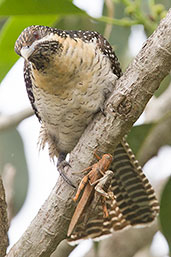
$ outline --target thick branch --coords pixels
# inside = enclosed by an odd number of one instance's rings
[[[141,51],[129,66],[125,73],[117,83],[115,91],[107,102],[105,110],[106,116],[99,114],[87,128],[76,147],[72,152],[70,158],[70,163],[72,167],[68,169],[68,176],[73,171],[78,171],[87,166],[93,159],[93,149],[98,146],[98,151],[107,152],[112,152],[123,136],[126,133],[130,130],[132,125],[142,112],[146,104],[160,84],[161,80],[168,74],[171,69],[171,9],[166,18],[161,23],[157,29],[144,45]],[[15,256],[20,257],[24,256],[27,257],[39,256],[43,257],[48,256],[54,251],[56,247],[66,236],[68,226],[74,210],[74,205],[72,201],[74,190],[69,186],[60,178],[51,193],[49,197],[44,204],[37,215],[21,238],[11,250],[7,256],[11,257]],[[79,180],[77,176],[70,175],[70,179],[78,183]]]
[[[26,118],[27,118],[33,115],[34,112],[33,111],[31,108],[27,108],[15,114],[9,115],[0,115],[0,131],[3,131],[12,127],[15,127],[22,121]]]

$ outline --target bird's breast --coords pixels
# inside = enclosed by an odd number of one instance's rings
[[[73,45],[71,49],[66,40],[63,55],[55,57],[49,64],[47,69],[42,72],[32,68],[32,73],[33,91],[35,99],[35,105],[42,120],[50,135],[52,135],[57,143],[60,150],[63,150],[68,147],[67,152],[73,149],[87,125],[92,119],[95,113],[102,108],[105,100],[106,94],[112,91],[117,77],[113,73],[111,69],[111,64],[108,58],[95,48],[93,45],[89,46],[80,42],[81,46],[78,46],[78,41],[72,44],[77,44],[77,48],[75,50]]]

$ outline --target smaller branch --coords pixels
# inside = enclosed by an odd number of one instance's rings
[[[157,98],[153,97],[151,100],[148,104],[146,109],[145,110],[145,122],[148,123],[153,122],[157,122],[170,112],[171,112],[171,83],[161,96]]]
[[[63,240],[59,245],[57,248],[50,257],[62,257],[60,256],[64,257],[68,257],[69,255],[73,250],[76,246],[77,245],[73,246],[69,245],[67,241],[65,240]]]
[[[0,175],[0,256],[3,257],[5,256],[7,247],[8,247],[8,234],[7,236],[8,228],[7,209],[7,205],[5,199],[5,191],[3,185],[3,183]]]
[[[16,173],[16,170],[12,164],[8,163],[4,166],[3,170],[2,175],[4,186],[6,194],[7,210],[8,215],[8,219],[9,225],[12,219],[14,215],[13,209],[14,191],[14,181]]]
[[[149,246],[149,245],[146,247],[145,247],[137,252],[134,257],[154,257],[152,253],[151,254],[151,250]]]
[[[138,154],[138,158],[142,166],[150,159],[154,156],[157,155],[158,150],[163,146],[168,144],[171,145],[171,135],[170,131],[171,125],[171,83],[170,85],[164,93],[158,98],[152,98],[152,99],[147,106],[145,113],[146,118],[145,121],[147,123],[154,123],[154,128],[152,128],[149,134],[144,142],[142,147]]]
[[[133,25],[135,25],[140,24],[136,21],[132,21],[131,19],[127,18],[117,19],[104,16],[103,16],[99,18],[94,18],[95,20],[105,22],[111,24],[120,26],[131,27]]]
[[[10,115],[0,115],[0,131],[3,131],[10,128],[15,127],[22,121],[27,118],[33,115],[34,113],[32,109],[31,108],[27,108],[17,113]]]
[[[157,25],[158,22],[157,22],[160,17],[159,18],[156,12],[155,18],[153,21],[150,17],[153,15],[148,15],[143,11],[142,10],[140,2],[136,1],[126,0],[122,0],[122,2],[125,7],[125,13],[128,15],[121,19],[114,19],[113,16],[109,15],[107,16],[103,16],[99,18],[96,18],[96,20],[104,22],[108,24],[113,24],[115,25],[128,27],[134,25],[141,24],[145,27],[144,28],[148,35],[150,35],[156,29]],[[112,10],[111,4],[110,4],[111,0],[106,0],[106,4],[109,10],[111,9]]]
[[[141,5],[141,1],[140,1],[122,0],[123,4],[126,6],[125,11],[130,17],[132,21],[134,21],[138,23],[136,24],[141,24],[143,25],[145,30],[150,34],[155,30],[157,26],[157,22],[153,21],[145,14],[144,10],[142,10]]]
[[[112,1],[113,0],[105,0],[105,2],[107,9],[108,17],[113,18],[114,16],[114,5]],[[109,39],[112,29],[112,24],[107,23],[104,31],[104,37],[107,39]]]

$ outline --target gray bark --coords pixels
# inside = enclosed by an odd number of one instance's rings
[[[5,192],[1,176],[0,177],[0,256],[3,257],[5,256],[7,247],[8,245],[8,234],[7,236],[8,228],[7,209],[7,206],[5,196]]]

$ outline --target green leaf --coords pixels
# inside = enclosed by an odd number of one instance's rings
[[[0,15],[8,15],[6,16],[13,15],[39,15],[60,14],[75,14],[86,13],[80,9],[73,4],[70,0],[28,0],[1,0],[0,3]]]
[[[28,185],[28,172],[26,160],[24,150],[23,143],[21,138],[20,135],[16,129],[10,129],[12,130],[5,131],[0,133],[0,172],[2,172],[5,166],[5,165],[10,164],[15,168],[16,172],[16,174],[14,180],[14,188],[12,189],[14,193],[14,202],[13,200],[14,208],[14,214],[16,214],[22,206],[24,202],[26,196]]]
[[[29,26],[34,24],[37,25],[45,25],[49,26],[53,24],[56,20],[57,16],[52,15],[46,16],[42,15],[38,15],[36,16],[18,16],[9,18],[2,28],[0,35],[0,57],[1,55],[0,62],[0,81],[2,80],[11,67],[12,67],[19,57],[17,55],[14,51],[14,46],[15,42],[20,34],[23,30],[25,28]]]
[[[160,207],[160,220],[162,231],[166,239],[167,239],[170,251],[171,254],[171,177],[170,177],[167,182],[165,186],[161,196]]]
[[[152,124],[144,124],[136,126],[134,126],[131,130],[131,131],[128,136],[127,140],[129,144],[135,155],[138,155],[138,153],[140,150],[147,136],[150,132],[154,125],[154,124],[150,123]]]

